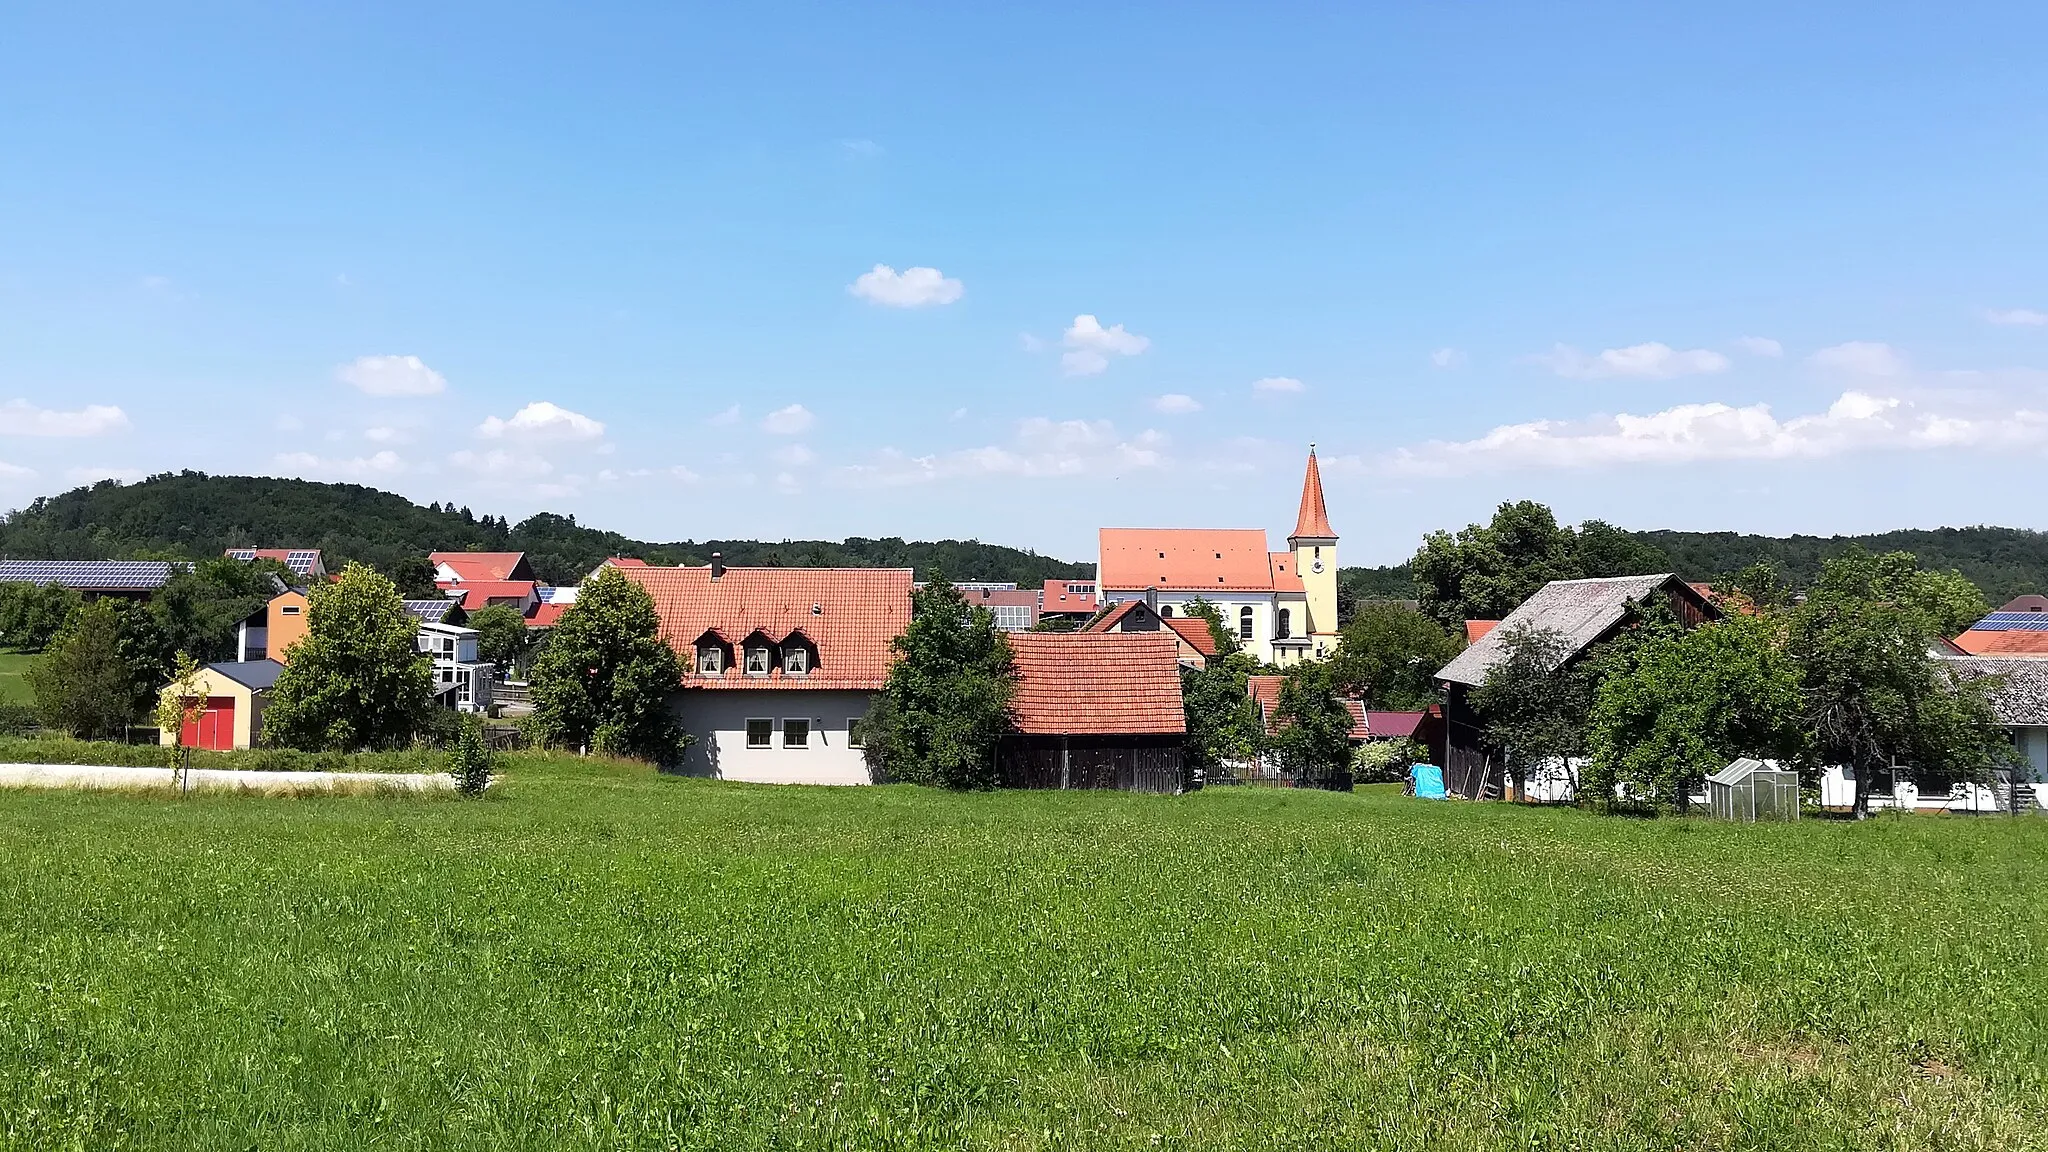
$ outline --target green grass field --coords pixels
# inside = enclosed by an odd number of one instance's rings
[[[0,1143],[34,1149],[1458,1148],[2048,1148],[2048,819],[1904,818],[1747,828],[1349,795],[1230,790],[1177,799],[1113,794],[950,795],[915,789],[774,789],[660,778],[626,768],[522,760],[485,801],[0,793]]]
[[[35,654],[0,650],[0,703],[34,704],[34,695],[27,682],[26,674]]]

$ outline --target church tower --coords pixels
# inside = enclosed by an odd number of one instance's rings
[[[1328,519],[1315,448],[1311,443],[1296,526],[1288,539],[1296,559],[1296,569],[1306,590],[1308,619],[1305,631],[1313,641],[1313,651],[1319,658],[1335,652],[1338,635],[1337,606],[1337,537]]]

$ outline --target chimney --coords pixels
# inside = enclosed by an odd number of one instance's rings
[[[1144,596],[1146,607],[1156,616],[1158,609],[1158,591],[1157,586],[1147,588]]]
[[[710,579],[719,580],[725,573],[725,566],[721,552],[712,552],[710,559]]]

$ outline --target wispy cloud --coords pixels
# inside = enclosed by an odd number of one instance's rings
[[[775,435],[800,435],[815,425],[815,415],[800,403],[795,403],[769,413],[762,421],[762,430]]]
[[[1855,375],[1873,377],[1895,377],[1904,375],[1909,371],[1905,358],[1889,345],[1881,342],[1853,341],[1821,349],[1807,358],[1814,367]]]
[[[505,439],[529,442],[587,442],[601,439],[605,430],[604,424],[583,414],[568,410],[546,401],[528,403],[508,419],[490,416],[476,428],[477,435],[486,439]]]
[[[797,443],[780,447],[771,453],[771,457],[776,463],[788,468],[804,467],[816,461],[816,455],[807,445]]]
[[[740,422],[742,417],[741,409],[738,404],[734,404],[707,418],[706,423],[716,427],[728,427],[736,425]]]
[[[1186,394],[1170,393],[1157,396],[1150,405],[1156,411],[1168,414],[1186,414],[1200,411],[1204,407],[1199,401]]]
[[[1777,358],[1783,356],[1783,348],[1780,342],[1772,338],[1752,336],[1743,336],[1734,341],[1738,348],[1751,355],[1768,358]]]
[[[1430,360],[1433,366],[1440,369],[1450,369],[1462,367],[1468,362],[1467,354],[1459,349],[1451,347],[1442,347],[1431,353]]]
[[[1106,370],[1111,356],[1135,356],[1145,351],[1150,345],[1149,338],[1127,331],[1121,323],[1105,328],[1092,313],[1076,316],[1063,335],[1063,345],[1070,350],[1062,354],[1061,365],[1068,375],[1094,375]]]
[[[976,477],[1041,478],[1115,474],[1164,466],[1168,436],[1151,428],[1128,437],[1120,434],[1110,421],[1063,420],[1035,417],[1020,422],[1010,443],[913,456],[894,448],[884,448],[869,462],[836,469],[840,481],[855,486],[897,486]]]
[[[1253,381],[1252,388],[1254,392],[1268,394],[1290,394],[1305,392],[1306,386],[1301,380],[1290,377],[1267,377]]]
[[[851,294],[877,304],[899,308],[916,308],[950,304],[960,299],[965,292],[961,280],[945,277],[936,267],[911,267],[899,273],[890,265],[876,264],[872,270],[859,276],[847,289]]]
[[[412,355],[374,355],[361,357],[336,369],[335,375],[338,380],[370,395],[391,397],[432,395],[445,391],[446,381],[442,374],[426,365],[419,357]]]
[[[407,470],[404,461],[394,451],[384,450],[371,455],[348,458],[328,458],[305,452],[280,453],[273,458],[274,466],[289,474],[315,479],[366,480],[395,476]]]
[[[1987,315],[1988,321],[1993,324],[2011,326],[2048,326],[2048,311],[2023,308],[1990,311]]]
[[[1478,439],[1450,442],[1438,441],[1399,450],[1389,459],[1387,470],[1396,474],[1447,475],[1516,468],[1581,468],[1627,464],[1675,464],[1721,460],[1821,458],[1862,451],[2036,445],[2048,443],[2048,410],[1946,411],[1921,407],[1898,397],[1847,390],[1825,411],[1780,420],[1765,403],[1738,408],[1724,403],[1683,404],[1645,415],[1618,414],[1575,421],[1542,420],[1498,427]]]
[[[1660,342],[1649,342],[1588,355],[1573,347],[1559,343],[1550,352],[1533,355],[1530,360],[1548,367],[1558,376],[1577,379],[1625,378],[1666,379],[1689,375],[1718,373],[1727,369],[1731,363],[1725,355],[1706,349],[1678,350]]]
[[[130,428],[130,421],[122,408],[105,405],[89,405],[77,410],[54,410],[37,407],[22,398],[0,404],[0,435],[15,436],[71,438],[100,436]]]

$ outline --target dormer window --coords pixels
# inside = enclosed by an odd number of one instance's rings
[[[783,660],[783,670],[786,675],[799,676],[807,675],[810,668],[810,654],[808,649],[800,645],[790,645],[784,653]]]
[[[699,645],[697,655],[697,667],[700,674],[710,676],[720,676],[724,672],[725,656],[722,646],[708,643]]]
[[[750,676],[767,676],[771,668],[771,656],[769,648],[764,645],[753,645],[746,649],[745,673]]]

